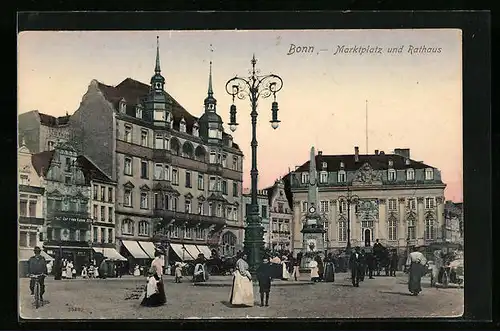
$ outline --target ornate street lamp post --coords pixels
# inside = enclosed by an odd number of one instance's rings
[[[235,97],[242,100],[248,97],[250,101],[251,107],[252,141],[251,139],[252,158],[251,177],[251,201],[246,221],[244,245],[245,251],[248,256],[248,262],[250,267],[250,271],[254,272],[262,260],[262,255],[264,247],[262,219],[259,214],[259,208],[257,200],[257,187],[258,181],[257,158],[257,150],[256,127],[258,114],[257,109],[258,100],[260,97],[264,98],[273,97],[272,108],[272,119],[270,122],[273,129],[277,129],[280,122],[278,119],[278,103],[276,100],[276,93],[281,90],[283,83],[282,79],[278,76],[273,74],[262,76],[258,75],[258,71],[255,67],[257,61],[254,55],[251,61],[252,67],[249,78],[243,78],[236,76],[228,81],[226,85],[226,92],[233,97],[233,103],[230,108],[230,128],[234,133],[238,124],[236,121],[236,107],[234,103]]]
[[[358,195],[351,194],[350,188],[348,186],[347,188],[347,196],[339,196],[338,199],[340,201],[346,201],[347,207],[347,243],[346,248],[347,252],[349,252],[351,248],[350,223],[351,223],[350,217],[351,211],[351,204],[355,205],[358,203],[359,199]]]

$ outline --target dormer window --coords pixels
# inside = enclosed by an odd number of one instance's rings
[[[406,179],[409,180],[415,180],[415,173],[414,169],[410,169],[412,168],[406,170]]]
[[[126,105],[125,101],[121,100],[123,101],[120,101],[119,106],[119,110],[121,113],[125,113],[126,111]]]
[[[213,104],[208,104],[208,110],[214,110],[215,109],[215,105]]]
[[[222,139],[222,133],[223,133],[222,129],[219,129],[217,133],[217,135],[218,139]]]
[[[182,132],[186,132],[186,122],[184,118],[182,118],[179,125],[179,131]]]
[[[340,162],[340,167],[342,170],[345,166],[344,162]]]
[[[326,169],[327,167],[327,162],[322,162],[322,169]]]
[[[340,170],[338,173],[338,182],[341,183],[345,183],[346,181],[346,172],[344,170]]]
[[[138,118],[142,119],[143,115],[142,111],[142,107],[141,106],[137,106],[136,109],[136,118]]]
[[[218,135],[218,130],[215,128],[209,128],[208,133],[208,137],[211,138],[216,139]]]
[[[198,137],[199,137],[199,126],[197,122],[196,121],[193,125],[192,132],[193,136]]]
[[[302,172],[301,182],[304,184],[308,182],[309,180],[309,173],[305,172],[303,174]]]
[[[391,181],[395,181],[396,179],[396,171],[393,169],[389,169],[388,172],[388,180]]]
[[[323,183],[327,183],[328,179],[328,173],[326,171],[322,171],[320,174],[320,183],[325,184]]]
[[[393,166],[393,161],[391,160],[388,161],[388,166],[392,168]]]
[[[405,165],[410,165],[410,159],[405,159]]]
[[[158,90],[162,90],[162,86],[161,82],[156,82],[155,85],[155,89]]]
[[[434,178],[434,172],[432,168],[427,168],[425,171],[425,180],[433,180]]]

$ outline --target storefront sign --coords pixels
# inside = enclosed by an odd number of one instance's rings
[[[54,220],[57,221],[61,221],[78,222],[87,222],[87,219],[85,218],[76,217],[68,216],[54,216]]]

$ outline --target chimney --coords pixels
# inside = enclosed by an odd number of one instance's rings
[[[374,151],[375,155],[378,155],[379,154],[379,150],[377,149]]]
[[[385,155],[385,152],[384,151],[380,151],[379,154],[380,155]]]
[[[394,154],[410,159],[410,149],[408,148],[397,148],[394,150]]]
[[[355,149],[355,153],[354,158],[355,156],[355,162],[359,162],[359,148],[360,147],[356,146],[353,148]]]
[[[321,156],[322,156],[322,151],[318,151],[318,155]]]

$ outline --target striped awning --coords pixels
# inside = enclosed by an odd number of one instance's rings
[[[146,252],[140,247],[137,241],[132,241],[122,240],[122,242],[125,247],[134,258],[139,259],[150,259],[150,258]]]
[[[120,254],[119,254],[117,250],[113,248],[94,248],[94,251],[98,253],[102,253],[104,255],[103,256],[112,261],[127,261],[127,259]]]
[[[170,246],[177,256],[183,261],[190,261],[194,259],[191,256],[183,246],[184,245],[180,244],[171,243]]]
[[[140,242],[138,242],[142,249],[153,259],[155,256],[155,247],[154,243],[150,242],[138,241]]]

